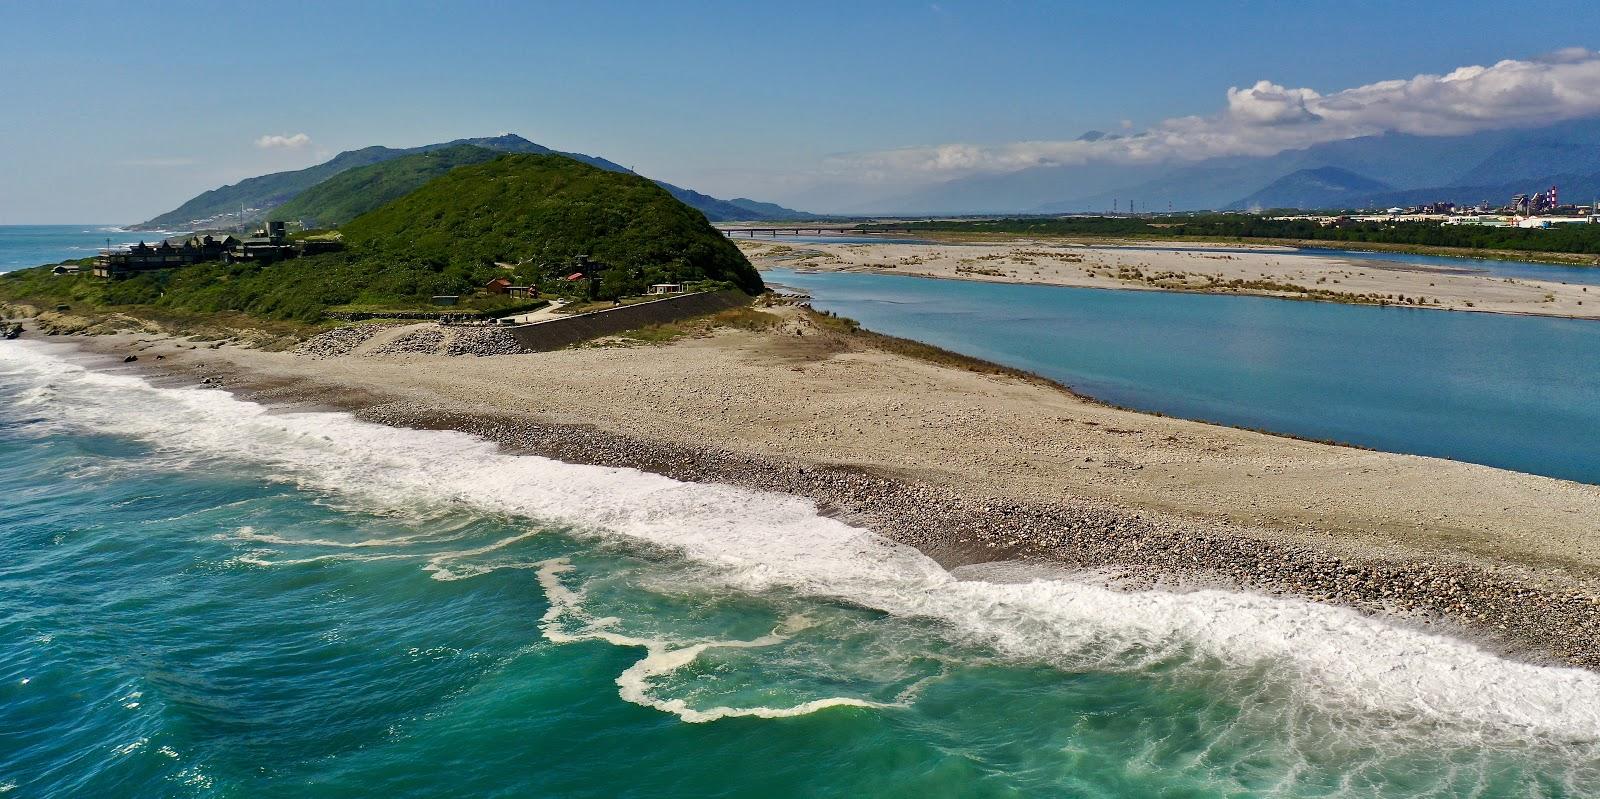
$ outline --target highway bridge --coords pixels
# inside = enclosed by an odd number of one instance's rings
[[[730,237],[744,237],[748,238],[811,235],[815,236],[838,235],[873,235],[896,234],[901,235],[912,232],[906,228],[847,228],[824,226],[783,226],[771,227],[719,226],[717,230]]]

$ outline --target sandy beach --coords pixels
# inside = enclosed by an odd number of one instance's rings
[[[616,339],[549,353],[476,357],[441,354],[469,350],[421,325],[325,334],[294,351],[277,352],[149,334],[56,337],[105,354],[112,365],[129,355],[184,385],[204,382],[287,407],[333,406],[394,425],[462,428],[514,449],[574,462],[641,468],[685,480],[722,482],[807,496],[843,517],[927,552],[949,567],[1016,559],[1097,573],[1110,583],[1129,586],[1225,586],[1332,602],[1466,636],[1528,659],[1600,666],[1600,487],[1443,460],[1323,444],[1110,408],[1042,380],[832,325],[801,305],[761,308],[766,329],[707,328],[661,344]]]
[[[1074,242],[1019,239],[1007,242],[931,244],[877,243],[793,243],[735,238],[743,251],[759,267],[780,267],[811,270],[880,272],[942,278],[1086,287],[1250,294],[1336,302],[1395,304],[1436,309],[1600,319],[1600,288],[1537,280],[1492,277],[1462,269],[1317,255],[1288,254],[1288,248],[1265,246],[1227,247],[1250,252],[1207,252],[1219,246],[1185,242],[1178,248],[1090,246]]]

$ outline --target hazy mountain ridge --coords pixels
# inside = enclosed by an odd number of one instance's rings
[[[1393,190],[1389,184],[1337,167],[1298,170],[1276,180],[1260,190],[1230,205],[1229,210],[1244,210],[1270,208],[1323,208],[1348,206],[1352,197],[1369,196]]]
[[[1591,174],[1600,171],[1600,144],[1593,140],[1582,142],[1562,141],[1541,138],[1504,147],[1494,152],[1483,161],[1449,183],[1453,186],[1468,186],[1502,184],[1509,179],[1522,179],[1557,173]]]
[[[1326,143],[1264,157],[1230,156],[1180,163],[1142,164],[1095,163],[1067,166],[1037,167],[999,175],[972,175],[859,205],[856,210],[880,213],[993,213],[1012,212],[1059,213],[1127,209],[1130,200],[1151,211],[1218,209],[1236,205],[1275,182],[1300,171],[1335,168],[1380,182],[1398,192],[1446,187],[1499,187],[1524,181],[1531,183],[1550,175],[1587,175],[1600,169],[1600,119],[1588,118],[1538,128],[1493,130],[1460,136],[1425,136],[1390,133]]]

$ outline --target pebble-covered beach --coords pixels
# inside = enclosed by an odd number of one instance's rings
[[[1276,542],[1221,526],[1205,525],[1086,500],[1045,504],[998,497],[974,500],[932,486],[851,471],[793,463],[715,449],[695,449],[632,438],[588,427],[543,424],[527,419],[442,411],[418,403],[381,404],[358,412],[360,418],[397,426],[458,429],[493,440],[515,451],[571,462],[641,469],[685,481],[716,482],[807,497],[846,520],[922,550],[950,568],[998,560],[1026,560],[1044,566],[1100,571],[1103,579],[1128,589],[1233,587],[1344,605],[1483,641],[1495,649],[1529,658],[1600,669],[1600,596],[1535,585],[1513,573],[1467,567],[1458,563],[1347,558]]]

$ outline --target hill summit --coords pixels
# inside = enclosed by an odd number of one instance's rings
[[[498,263],[518,264],[534,279],[555,277],[581,255],[603,265],[601,278],[605,295],[637,293],[656,282],[726,281],[752,294],[762,289],[762,279],[741,252],[700,214],[648,179],[633,174],[608,171],[558,155],[506,155],[485,162],[456,167],[397,200],[357,218],[341,229],[345,240],[359,256],[394,262],[420,262],[434,268],[479,269]]]
[[[306,228],[337,228],[366,213],[404,196],[456,167],[484,162],[499,157],[505,153],[470,144],[459,144],[443,148],[413,153],[373,164],[349,169],[311,187],[269,213],[268,219],[303,223]]]
[[[347,171],[391,161],[398,158],[469,146],[500,153],[558,154],[608,171],[633,174],[631,170],[607,159],[582,153],[557,151],[508,132],[494,137],[472,138],[402,149],[374,146],[343,152],[326,162],[311,167],[245,179],[237,183],[206,191],[176,208],[132,227],[146,230],[179,229],[189,230],[240,227],[269,218],[281,219],[294,218],[273,211],[299,197],[303,193]],[[712,221],[771,219],[799,220],[815,217],[811,214],[770,204],[723,200],[661,181],[655,181],[677,199],[705,213]]]

